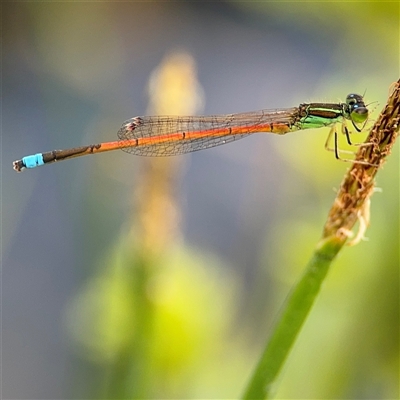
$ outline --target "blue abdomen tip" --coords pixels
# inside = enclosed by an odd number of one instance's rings
[[[38,166],[44,165],[44,162],[42,153],[39,153],[34,155],[23,157],[22,160],[23,163],[26,168],[34,168]]]

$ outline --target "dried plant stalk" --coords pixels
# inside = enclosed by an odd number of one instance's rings
[[[362,237],[369,222],[369,200],[374,191],[374,177],[384,163],[386,158],[390,153],[393,146],[399,130],[400,112],[400,80],[393,85],[392,92],[384,109],[379,116],[372,129],[366,141],[367,145],[362,145],[356,155],[355,162],[344,177],[334,203],[328,215],[328,218],[323,231],[323,238],[334,236],[340,240],[346,241],[351,234],[351,230],[358,220],[360,224],[359,232],[356,237],[352,242],[356,242]],[[357,163],[357,161],[367,162],[371,165]]]

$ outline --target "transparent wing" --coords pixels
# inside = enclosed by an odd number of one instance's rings
[[[176,155],[195,151],[210,148],[240,139],[256,132],[272,132],[275,126],[283,125],[289,129],[294,121],[297,108],[278,110],[265,110],[247,113],[209,116],[189,116],[185,117],[169,116],[156,116],[136,117],[124,122],[118,133],[122,150],[136,155],[153,156],[163,156]]]

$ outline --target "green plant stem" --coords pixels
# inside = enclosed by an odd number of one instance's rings
[[[355,161],[345,175],[324,227],[322,237],[309,263],[303,276],[293,289],[288,297],[259,362],[243,396],[243,399],[262,399],[271,398],[274,384],[279,373],[287,357],[316,298],[333,260],[351,235],[351,231],[356,223],[360,221],[360,227],[353,244],[362,238],[364,232],[369,223],[369,202],[374,190],[374,177],[391,151],[399,132],[400,122],[400,79],[393,87],[392,92],[385,107],[376,121],[367,139],[368,146],[361,146],[356,156]]]
[[[269,398],[273,389],[272,385],[275,381],[278,374],[319,292],[322,283],[334,258],[345,242],[339,239],[332,237],[322,242],[315,252],[309,263],[303,276],[293,289],[291,293],[287,299],[269,342],[263,353],[244,395],[242,399],[260,399]]]

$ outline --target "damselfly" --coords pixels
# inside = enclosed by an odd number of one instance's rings
[[[13,167],[18,172],[26,168],[32,168],[54,162],[91,154],[120,149],[132,154],[144,156],[171,156],[214,147],[240,139],[257,132],[268,132],[280,135],[299,130],[332,126],[325,148],[328,148],[329,138],[334,134],[334,148],[335,156],[339,159],[337,132],[335,128],[336,123],[342,122],[342,131],[346,134],[347,141],[351,144],[348,130],[345,122],[350,120],[356,131],[360,132],[368,119],[368,110],[364,102],[363,96],[356,94],[348,94],[345,103],[315,103],[301,104],[297,107],[284,109],[264,110],[252,112],[225,115],[203,116],[155,116],[135,117],[124,122],[118,133],[118,141],[108,142],[62,150],[56,150],[24,157],[20,160],[14,161]]]

